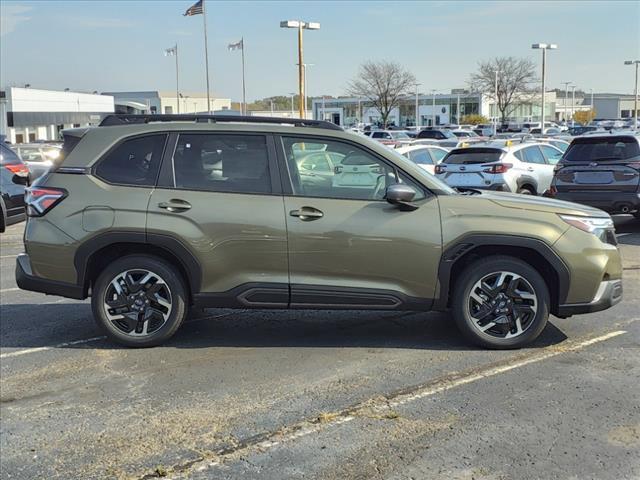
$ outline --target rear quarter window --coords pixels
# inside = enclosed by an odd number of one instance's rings
[[[499,161],[503,153],[501,150],[491,149],[465,149],[461,150],[455,150],[451,152],[444,158],[443,163],[452,164],[467,164],[490,163]]]
[[[110,183],[122,185],[139,186],[155,186],[167,135],[160,134],[133,138],[126,140],[109,152],[98,164],[95,171],[96,176]]]
[[[640,147],[637,139],[630,137],[617,137],[602,137],[579,139],[574,140],[568,148],[563,157],[563,161],[573,162],[612,161],[628,160],[633,158],[640,157]]]

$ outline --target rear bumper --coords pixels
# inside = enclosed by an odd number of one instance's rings
[[[76,299],[82,299],[86,298],[82,287],[78,285],[46,279],[33,275],[33,274],[28,254],[20,254],[17,258],[15,275],[17,284],[20,289]]]
[[[621,301],[623,293],[622,280],[602,281],[593,300],[589,303],[573,304],[565,304],[558,307],[557,316],[562,318],[577,314],[591,313],[601,311],[610,308]]]
[[[553,198],[591,206],[605,211],[609,213],[626,213],[640,209],[640,193],[636,192],[602,191],[594,191],[566,192],[558,191]]]

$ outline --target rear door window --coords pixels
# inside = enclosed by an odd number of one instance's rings
[[[419,150],[409,151],[409,158],[417,164],[424,165],[433,165],[434,163],[427,149],[423,149]]]
[[[240,193],[261,193],[266,194],[272,192],[268,153],[265,135],[200,134],[181,134],[178,139],[173,159],[175,175],[175,186],[180,189]]]
[[[553,147],[547,146],[540,146],[543,153],[549,164],[556,165],[562,156],[562,152]]]
[[[523,149],[523,161],[527,163],[538,164],[545,164],[546,161],[543,155],[538,146],[531,146]]]
[[[565,153],[563,161],[573,162],[614,161],[622,161],[640,157],[640,147],[637,140],[632,137],[614,137],[603,137],[579,139],[575,139],[571,144]]]
[[[435,163],[437,163],[441,162],[446,155],[447,153],[446,151],[438,149],[429,149],[429,153],[430,153],[432,158],[434,159]]]
[[[110,183],[122,185],[141,186],[154,186],[156,181],[166,141],[167,135],[162,134],[133,138],[125,141],[110,152],[99,162],[96,168],[96,176]]]
[[[499,161],[503,153],[501,150],[493,149],[462,149],[450,152],[448,156],[444,159],[444,163],[451,164],[469,164],[490,163]]]

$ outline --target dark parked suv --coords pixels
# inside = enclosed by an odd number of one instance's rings
[[[19,288],[81,299],[91,296],[94,318],[110,338],[129,346],[157,345],[173,335],[187,316],[190,306],[209,307],[319,309],[450,310],[460,330],[473,342],[493,348],[515,348],[533,341],[542,331],[550,313],[563,317],[606,309],[622,299],[622,267],[610,217],[600,210],[569,203],[514,194],[453,190],[407,158],[371,139],[354,135],[326,122],[274,118],[158,115],[154,116],[108,116],[98,128],[66,131],[62,163],[28,189],[24,253],[17,258],[16,278]],[[316,164],[301,168],[313,152],[323,152],[332,159],[333,169]],[[319,181],[309,181],[317,171],[323,174]]]
[[[597,207],[612,214],[621,213],[633,213],[640,219],[640,133],[604,133],[600,135],[593,135],[575,138],[572,142],[555,168],[555,172],[550,191],[550,195],[556,198]]]

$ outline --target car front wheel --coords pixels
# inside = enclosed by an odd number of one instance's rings
[[[490,256],[472,263],[457,277],[452,302],[452,313],[459,329],[473,343],[489,348],[502,349],[520,348],[535,340],[544,329],[549,316],[550,300],[548,288],[540,273],[528,264],[514,257],[502,256]]]
[[[110,339],[128,347],[147,347],[159,345],[170,338],[178,329],[186,317],[187,309],[186,289],[181,275],[173,266],[158,258],[145,255],[129,255],[113,262],[100,273],[93,287],[92,296],[92,310],[97,323]]]

